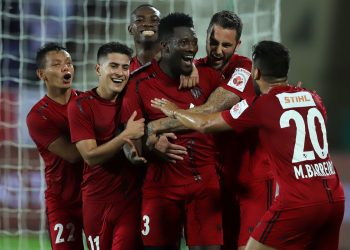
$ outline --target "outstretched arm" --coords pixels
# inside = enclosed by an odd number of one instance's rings
[[[172,103],[165,99],[159,99],[155,98],[157,99],[152,100],[152,106],[159,109],[166,115],[169,117],[172,117],[176,119],[187,128],[198,131],[202,133],[209,133],[230,130],[231,128],[224,120],[219,112],[208,114],[204,114],[194,113],[187,110],[176,109]]]
[[[210,113],[219,112],[230,108],[240,101],[240,98],[235,94],[221,87],[217,87],[208,98],[207,102],[200,106],[195,107],[188,110],[188,112],[195,113]],[[148,134],[156,134],[166,132],[171,132],[180,131],[188,129],[180,122],[176,119],[171,118],[167,117],[150,122],[147,127]]]

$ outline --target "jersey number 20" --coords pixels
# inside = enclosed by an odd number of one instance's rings
[[[305,121],[300,113],[294,110],[290,110],[283,113],[280,118],[280,127],[285,128],[290,126],[290,121],[294,120],[296,127],[296,134],[294,150],[293,156],[292,163],[295,163],[308,160],[315,160],[315,152],[321,159],[325,159],[328,154],[328,149],[327,134],[324,120],[322,115],[318,109],[314,108],[309,108],[307,116],[307,121]],[[306,125],[309,132],[309,136],[314,150],[312,151],[305,151]],[[316,119],[317,119],[321,127],[323,142],[323,148],[322,149],[318,140],[316,129]]]

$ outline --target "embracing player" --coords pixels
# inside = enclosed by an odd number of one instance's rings
[[[262,93],[257,97],[249,98],[240,102],[227,111],[206,115],[193,113],[179,109],[173,104],[164,99],[157,99],[153,101],[153,106],[161,109],[164,113],[177,119],[187,127],[203,132],[223,131],[232,129],[238,133],[242,132],[250,128],[258,128],[260,141],[270,158],[271,165],[275,179],[279,186],[279,193],[273,203],[255,228],[248,242],[246,249],[268,250],[273,249],[338,249],[339,239],[339,232],[344,213],[344,191],[338,175],[329,154],[326,125],[326,111],[320,97],[314,92],[298,87],[290,86],[287,81],[290,59],[288,50],[282,44],[271,41],[262,41],[254,46],[252,55],[253,63],[251,72],[255,83]]]

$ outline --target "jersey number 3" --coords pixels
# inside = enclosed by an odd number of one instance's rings
[[[325,159],[328,154],[328,149],[327,134],[324,120],[322,115],[319,110],[315,108],[308,109],[307,120],[308,121],[304,121],[304,119],[300,113],[294,110],[290,110],[283,113],[280,118],[280,127],[283,128],[290,127],[290,121],[294,120],[296,127],[296,134],[294,150],[293,156],[292,163],[302,162],[308,160],[315,160],[315,152],[321,159]],[[310,140],[312,144],[314,151],[305,151],[306,125],[309,133]],[[322,143],[323,147],[322,149],[318,139],[316,128],[316,118],[321,126],[322,136],[323,141]]]

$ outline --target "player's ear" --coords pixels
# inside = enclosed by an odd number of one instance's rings
[[[130,35],[134,35],[132,33],[132,24],[129,24],[128,27],[128,31]]]
[[[239,50],[239,48],[241,44],[241,40],[238,40],[236,45],[235,52],[238,48]]]
[[[95,66],[95,70],[97,75],[100,76],[101,76],[100,69],[101,71],[101,67],[100,64],[97,63]]]
[[[161,50],[165,52],[165,53],[169,53],[170,49],[169,48],[169,42],[167,41],[161,40],[163,41],[160,41]]]
[[[252,76],[254,80],[260,80],[261,76],[261,72],[258,68],[254,68],[253,71],[253,75]]]
[[[43,70],[44,69],[38,69],[37,68],[36,73],[39,79],[43,80],[44,82],[46,78],[45,73]]]

